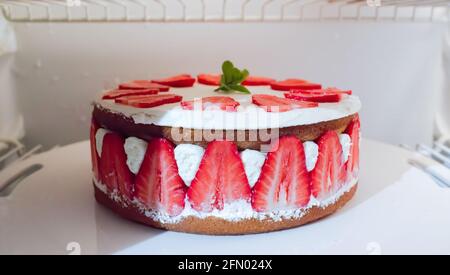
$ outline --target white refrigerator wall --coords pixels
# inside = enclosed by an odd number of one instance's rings
[[[252,74],[279,78],[300,77],[321,83],[325,86],[335,86],[353,90],[355,94],[361,97],[363,108],[361,112],[364,136],[395,144],[403,143],[412,144],[431,141],[433,133],[433,122],[442,88],[442,76],[443,36],[448,30],[448,25],[433,23],[369,22],[301,22],[297,23],[26,23],[14,23],[19,47],[12,68],[15,83],[14,92],[19,97],[19,106],[25,118],[27,144],[42,144],[48,148],[57,144],[61,145],[88,138],[88,127],[90,120],[91,98],[102,89],[114,87],[117,83],[131,79],[156,78],[181,73],[218,73],[223,60],[230,59],[238,66],[248,68]]]
[[[14,84],[14,80],[11,73],[11,69],[14,65],[14,52],[16,52],[17,48],[16,40],[13,28],[0,14],[0,151],[5,147],[5,143],[1,143],[7,140],[16,140],[23,137],[23,121],[18,109],[16,97],[17,99],[17,93]]]

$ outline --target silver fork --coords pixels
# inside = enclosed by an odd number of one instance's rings
[[[442,148],[449,149],[444,146],[445,145],[440,144],[437,146],[435,142],[435,147],[433,148],[428,146],[424,144],[418,144],[416,148],[416,151],[433,159],[440,163],[448,168],[450,168],[450,157],[447,156],[442,153],[440,148]]]
[[[3,164],[0,167],[0,171],[15,164],[25,160],[39,151],[42,147],[41,145],[37,145],[30,150],[24,153],[24,146],[18,142],[17,144],[13,144],[10,148],[5,154],[0,156],[0,164]],[[43,164],[32,164],[21,170],[3,182],[0,181],[0,197],[4,197],[9,195],[19,183],[37,171],[43,168]],[[17,158],[10,162],[6,164],[6,160],[17,154]]]
[[[433,148],[424,144],[419,144],[414,148],[404,144],[399,145],[406,149],[417,153],[424,157],[431,159],[435,161],[444,168],[449,169],[450,167],[450,158],[447,154],[450,149],[443,144],[435,142]],[[417,158],[408,159],[408,163],[430,175],[439,186],[444,187],[450,188],[450,180],[433,169],[424,161]]]
[[[444,187],[450,188],[450,180],[449,180],[437,173],[433,170],[431,169],[425,164],[415,159],[410,159],[409,158],[408,163],[421,170],[425,172],[431,176],[438,184],[439,186]]]

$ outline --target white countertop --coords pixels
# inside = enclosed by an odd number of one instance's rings
[[[5,198],[0,197],[0,254],[45,253],[68,254],[72,252],[84,254],[108,253],[133,254],[294,254],[327,253],[387,254],[396,253],[429,253],[450,254],[450,189],[439,188],[426,174],[406,164],[412,153],[396,147],[369,140],[362,141],[361,173],[358,192],[350,203],[334,215],[320,221],[299,228],[264,234],[237,236],[208,236],[162,231],[124,220],[95,202],[91,180],[89,144],[85,141],[56,149],[33,157],[18,165],[0,173],[0,178],[4,179],[19,169],[33,163],[42,163],[44,168],[21,182],[11,195]]]

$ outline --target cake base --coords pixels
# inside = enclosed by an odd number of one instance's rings
[[[281,230],[300,226],[323,218],[335,212],[346,204],[354,195],[357,189],[357,183],[350,190],[345,193],[335,202],[323,208],[315,206],[309,209],[302,217],[296,218],[281,219],[280,221],[275,221],[271,219],[260,220],[252,218],[238,221],[230,221],[215,217],[200,218],[192,216],[188,217],[177,223],[161,223],[153,220],[142,213],[138,208],[133,205],[126,207],[112,199],[94,184],[95,196],[97,202],[113,210],[114,212],[127,219],[156,228],[173,231],[190,233],[214,235],[236,235],[268,232]]]

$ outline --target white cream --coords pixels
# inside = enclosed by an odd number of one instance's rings
[[[104,193],[107,193],[107,186],[100,181],[98,181],[95,177],[94,175],[93,177],[94,185],[101,191]]]
[[[266,156],[267,155],[263,153],[255,150],[246,149],[240,153],[240,156],[242,160],[247,178],[250,186],[253,187],[258,179],[261,172],[261,169],[264,163]]]
[[[310,124],[342,118],[358,112],[362,105],[357,96],[347,96],[338,103],[320,103],[319,107],[311,108],[295,109],[285,112],[267,112],[262,108],[253,104],[250,95],[231,93],[225,95],[233,98],[241,104],[235,112],[228,112],[221,110],[186,110],[182,109],[179,103],[167,104],[151,108],[136,108],[129,106],[114,103],[112,100],[102,100],[100,94],[95,103],[113,112],[122,114],[133,119],[136,124],[153,124],[162,126],[179,127],[197,129],[219,129],[230,130],[259,129],[276,128]],[[198,84],[188,88],[171,88],[171,92],[175,93],[183,96],[183,100],[192,100],[204,97],[218,95],[218,93],[213,91],[216,87]],[[252,94],[267,94],[276,95],[282,97],[283,92],[271,90],[270,87],[248,87]]]
[[[125,140],[124,148],[127,156],[127,165],[129,169],[132,173],[137,174],[139,171],[145,156],[147,149],[147,142],[141,139],[133,137],[130,137]]]
[[[307,171],[312,171],[314,168],[317,161],[319,152],[318,149],[318,145],[315,143],[311,141],[307,141],[303,143],[305,155],[306,165]]]
[[[174,151],[175,159],[177,163],[178,168],[178,172],[180,176],[183,180],[187,186],[190,186],[191,181],[194,179],[204,153],[204,149],[198,145],[188,144],[180,144],[175,147]]]
[[[349,156],[351,145],[352,144],[350,136],[347,134],[340,134],[339,137],[340,143],[342,148],[343,156],[343,161],[344,163],[347,162]]]
[[[101,157],[102,153],[102,149],[104,136],[108,133],[112,132],[106,129],[100,128],[99,128],[96,133],[95,136],[96,146],[97,152],[99,157]]]

